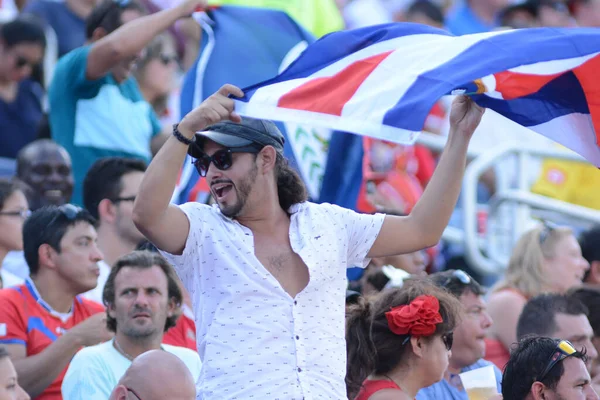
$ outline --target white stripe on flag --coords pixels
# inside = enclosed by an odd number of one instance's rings
[[[577,67],[583,64],[587,61],[599,55],[600,51],[586,56],[557,60],[548,61],[525,65],[510,69],[511,72],[537,75],[550,75],[568,71]]]

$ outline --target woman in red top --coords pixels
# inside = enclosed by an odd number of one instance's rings
[[[414,279],[405,282],[402,288],[384,291],[371,301],[364,300],[349,308],[347,318],[347,334],[348,364],[346,380],[349,398],[357,400],[412,400],[420,389],[431,385],[441,380],[448,364],[452,342],[452,332],[456,324],[461,309],[458,300],[447,292],[434,286],[426,281]]]

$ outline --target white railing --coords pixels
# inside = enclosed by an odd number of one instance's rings
[[[538,147],[528,147],[512,142],[499,144],[493,148],[479,153],[469,150],[470,162],[466,168],[461,195],[463,212],[462,229],[448,227],[442,236],[445,241],[464,244],[465,256],[476,271],[486,275],[494,275],[502,272],[506,266],[511,249],[522,233],[530,227],[533,219],[541,214],[585,225],[600,223],[600,211],[598,211],[531,193],[529,189],[528,172],[532,167],[534,161],[540,158],[550,158],[586,162],[583,158],[572,152],[558,148]],[[509,157],[517,159],[516,187],[498,178],[496,192],[487,207],[487,228],[484,234],[479,233],[478,211],[483,206],[477,203],[477,185],[484,173]],[[419,143],[435,151],[441,151],[446,143],[446,138],[434,134],[424,133],[417,139]]]

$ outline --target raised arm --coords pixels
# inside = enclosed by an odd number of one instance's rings
[[[169,204],[182,165],[189,147],[172,135],[162,147],[150,164],[144,176],[134,204],[133,215],[133,220],[137,228],[158,248],[172,254],[182,254],[189,233],[190,223],[183,211],[177,206]],[[239,97],[243,96],[242,90],[232,85],[224,85],[219,91],[208,98],[202,104],[185,116],[178,127],[179,132],[186,138],[191,140],[196,132],[223,120],[230,120],[234,122],[241,122],[241,118],[234,112],[234,100],[228,97],[230,94]]]
[[[484,109],[478,106],[468,96],[460,96],[453,101],[450,119],[451,127],[447,143],[436,169],[422,196],[409,215],[405,217],[393,216],[386,216],[380,232],[369,253],[368,257],[377,257],[408,253],[436,245],[448,223],[459,196],[463,176],[466,163],[466,155],[469,142],[483,115]]]
[[[125,24],[113,32],[107,35],[93,44],[90,51],[86,68],[86,79],[93,80],[103,77],[115,66],[120,62],[126,59],[137,56],[155,36],[167,29],[179,19],[190,15],[197,9],[206,5],[206,0],[187,0],[173,8],[168,9],[146,16],[137,19]]]

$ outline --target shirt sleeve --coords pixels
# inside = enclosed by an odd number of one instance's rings
[[[340,227],[339,235],[345,235],[347,238],[347,267],[360,267],[364,268],[368,265],[370,260],[367,256],[377,237],[382,227],[385,216],[384,214],[363,214],[344,208],[335,205],[327,204],[326,206],[330,207],[330,215],[338,221],[336,225]]]
[[[0,304],[3,304],[0,308],[0,344],[20,344],[27,347],[27,327],[24,318],[24,314],[20,309],[19,305],[15,300],[15,296],[10,293],[16,289],[4,289],[0,291]]]
[[[94,357],[90,357],[80,351],[71,361],[61,387],[63,400],[79,400],[83,399],[90,400],[106,400],[110,397],[114,384],[107,374],[108,373],[98,362]]]
[[[92,46],[88,45],[76,49],[63,56],[57,65],[53,78],[52,85],[58,86],[62,86],[62,90],[68,90],[72,91],[80,98],[88,99],[96,96],[106,81],[107,76],[94,80],[87,79],[86,74],[88,57],[91,50]]]

